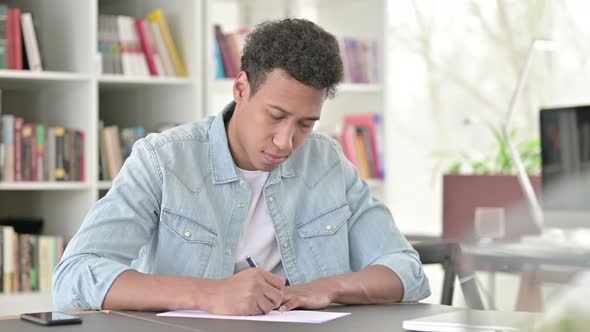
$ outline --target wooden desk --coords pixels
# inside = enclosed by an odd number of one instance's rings
[[[351,315],[321,324],[283,323],[221,320],[163,317],[157,317],[155,312],[112,311],[108,313],[102,312],[94,312],[82,315],[83,323],[78,325],[63,326],[53,330],[78,332],[111,331],[140,332],[165,331],[169,332],[192,331],[222,331],[265,332],[276,331],[299,332],[313,331],[332,332],[364,331],[389,332],[404,331],[401,322],[405,320],[454,311],[462,309],[453,307],[433,304],[412,303],[410,304],[340,306],[329,307],[326,311],[335,311],[350,312]],[[48,331],[48,328],[18,319],[0,320],[0,331],[23,332],[33,332]]]
[[[545,282],[559,282],[564,283],[569,281],[573,275],[581,270],[590,269],[590,256],[586,250],[578,251],[547,247],[542,250],[532,250],[530,245],[524,244],[513,243],[509,244],[494,244],[484,247],[467,245],[461,246],[464,256],[473,269],[497,272],[517,273],[521,275],[519,291],[515,307],[517,311],[533,311],[538,312],[543,310],[543,303],[541,291],[541,285]]]

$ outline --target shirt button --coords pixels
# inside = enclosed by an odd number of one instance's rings
[[[289,244],[288,241],[284,241],[286,242],[283,242],[282,246],[284,247],[282,248],[288,248]]]
[[[239,202],[238,206],[241,208],[242,208],[246,205],[242,202]]]
[[[186,231],[185,230],[184,235],[186,238],[190,238],[191,234],[191,232],[190,231]]]
[[[239,182],[241,186],[245,186],[246,183],[242,180],[239,181]]]
[[[226,249],[226,255],[231,256],[232,252],[231,248],[227,248],[229,249]]]
[[[272,196],[268,198],[269,203],[270,202],[273,202],[273,197]]]
[[[333,227],[332,225],[327,225],[326,228],[328,231],[332,231]]]

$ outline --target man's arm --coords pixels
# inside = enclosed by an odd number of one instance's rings
[[[331,302],[347,304],[364,304],[409,301],[417,301],[430,295],[429,282],[423,270],[417,253],[396,227],[390,212],[383,203],[374,199],[367,184],[362,181],[357,171],[346,158],[338,144],[332,142],[341,159],[340,167],[346,183],[346,199],[352,214],[348,221],[348,235],[350,270],[356,272],[322,278],[306,284],[286,288],[283,303],[283,309],[288,310],[298,307],[319,309],[326,306]]]
[[[268,313],[279,305],[283,296],[284,280],[268,272],[258,269],[248,269],[229,278],[219,280],[198,278],[163,276],[145,274],[135,271],[127,271],[121,274],[115,281],[106,296],[102,308],[106,309],[145,310],[149,311],[162,310],[191,309],[205,310],[212,313],[230,315],[252,315]]]
[[[307,284],[296,286],[290,286],[285,288],[283,300],[280,310],[285,311],[291,310],[296,308],[315,309],[320,309],[325,307],[331,303],[350,304],[375,304],[399,302],[403,297],[403,288],[399,277],[387,267],[379,265],[374,265],[368,267],[361,271],[327,277],[316,280]]]
[[[89,214],[78,232],[69,244],[53,276],[53,297],[54,307],[59,310],[120,309],[153,310],[184,309],[201,309],[220,314],[264,314],[279,305],[283,295],[284,281],[270,273],[257,269],[249,269],[224,280],[212,280],[151,275],[138,272],[131,268],[131,262],[137,258],[140,250],[149,240],[157,229],[162,191],[162,178],[156,155],[147,139],[142,139],[135,144],[131,155],[126,161],[107,196],[99,201]]]

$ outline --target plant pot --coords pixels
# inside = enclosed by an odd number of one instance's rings
[[[538,234],[539,230],[534,223],[522,190],[516,175],[443,175],[443,238],[466,242],[471,242],[476,240],[474,229],[475,209],[480,208],[503,208],[505,217],[504,236],[499,240],[515,241],[524,235],[533,234]],[[533,189],[539,198],[541,184],[540,176],[530,176]]]

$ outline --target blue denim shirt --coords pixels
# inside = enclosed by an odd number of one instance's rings
[[[58,310],[100,309],[112,282],[123,272],[132,269],[151,274],[208,278],[226,278],[233,275],[238,242],[250,199],[250,190],[240,177],[229,150],[224,121],[233,113],[233,104],[217,116],[174,128],[160,134],[152,134],[138,141],[106,196],[97,202],[67,247],[53,277],[53,304]],[[420,300],[430,295],[429,285],[416,252],[399,232],[388,209],[372,197],[368,187],[334,140],[313,132],[290,158],[270,173],[263,192],[276,234],[284,269],[291,284],[300,285],[327,276],[359,271],[368,266],[379,264],[392,269],[402,281],[404,293],[403,301]]]

